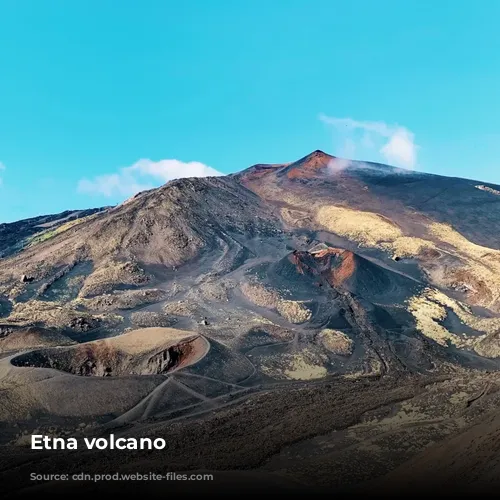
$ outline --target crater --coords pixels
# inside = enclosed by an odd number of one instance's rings
[[[20,355],[10,360],[14,366],[21,367],[49,368],[81,376],[109,377],[114,376],[165,374],[195,364],[205,356],[209,349],[209,343],[201,336],[195,333],[168,328],[145,328],[132,331],[116,337],[89,342],[67,347],[41,349]]]

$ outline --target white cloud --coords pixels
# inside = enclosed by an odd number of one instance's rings
[[[398,125],[389,125],[383,122],[359,121],[349,118],[339,118],[331,117],[321,114],[319,119],[326,124],[334,127],[344,138],[342,155],[352,159],[358,153],[371,156],[376,151],[384,161],[394,166],[412,169],[417,166],[417,155],[419,147],[415,143],[414,134],[406,128]]]
[[[147,159],[141,159],[131,166],[122,168],[115,173],[98,176],[91,180],[87,179],[79,180],[78,191],[82,193],[110,197],[115,195],[124,196],[131,196],[141,191],[153,188],[174,179],[189,177],[196,177],[219,176],[223,174],[214,169],[199,162],[184,162],[173,159],[161,160],[157,162]]]

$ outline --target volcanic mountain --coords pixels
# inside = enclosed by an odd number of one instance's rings
[[[0,226],[0,440],[6,460],[0,474],[10,489],[18,489],[18,473],[34,466],[17,445],[35,429],[73,435],[102,433],[114,428],[129,436],[154,435],[168,439],[170,448],[159,454],[130,453],[126,460],[135,470],[254,470],[263,485],[274,482],[275,475],[311,488],[382,487],[399,471],[404,475],[431,441],[451,456],[464,460],[446,441],[456,435],[472,436],[468,429],[500,404],[500,242],[493,228],[500,227],[500,187],[471,180],[446,177],[339,158],[317,151],[291,163],[255,165],[241,172],[222,177],[180,179],[138,194],[115,207],[65,213]],[[89,452],[74,463],[63,455],[53,455],[39,464],[40,471],[59,471],[61,467],[90,470],[104,459]],[[123,466],[124,458],[119,452],[104,457],[113,472]],[[453,474],[442,474],[447,485],[455,480]]]

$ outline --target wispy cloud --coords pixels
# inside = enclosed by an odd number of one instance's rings
[[[1,187],[3,183],[3,179],[1,175],[3,171],[7,170],[6,169],[5,165],[0,161],[0,185]]]
[[[341,155],[351,159],[360,154],[367,155],[366,160],[375,160],[371,156],[378,153],[384,161],[394,166],[413,170],[417,165],[417,155],[419,147],[415,142],[414,134],[405,127],[397,125],[390,125],[384,122],[360,121],[349,118],[338,118],[320,114],[319,118],[324,123],[335,128],[336,132],[343,137],[343,142]]]
[[[78,191],[85,194],[107,196],[131,196],[141,191],[147,190],[174,179],[189,177],[196,177],[219,176],[224,174],[200,162],[184,162],[173,159],[160,160],[156,162],[148,159],[141,159],[131,166],[122,168],[114,173],[106,174],[90,179],[81,179],[78,184]]]

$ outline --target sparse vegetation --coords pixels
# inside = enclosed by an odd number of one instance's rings
[[[408,307],[409,312],[415,317],[417,329],[424,335],[430,338],[443,346],[447,346],[449,342],[459,347],[463,347],[465,343],[456,335],[448,331],[441,323],[446,317],[446,310],[444,306],[432,300],[425,293],[411,298],[409,302]]]
[[[163,290],[153,289],[142,289],[138,290],[117,291],[88,299],[80,298],[74,301],[74,305],[80,305],[91,311],[103,311],[124,310],[133,309],[137,307],[162,301],[166,298],[166,294]]]
[[[465,284],[468,288],[468,296],[474,303],[488,307],[499,307],[500,291],[500,251],[479,245],[470,241],[447,224],[434,223],[429,226],[429,232],[436,238],[450,246],[455,254],[462,261],[462,265],[450,269],[446,271],[447,284],[453,284],[465,280]]]
[[[70,345],[74,343],[69,338],[55,330],[50,330],[38,328],[30,326],[26,327],[12,326],[0,328],[0,353],[5,352],[12,352],[37,347],[59,346]]]
[[[463,347],[471,348],[480,343],[485,337],[485,335],[468,337],[465,333],[460,336],[451,332],[441,324],[447,316],[447,307],[454,311],[460,319],[468,326],[477,330],[490,333],[500,327],[500,319],[496,318],[478,318],[471,314],[470,310],[467,306],[452,299],[435,289],[427,288],[418,296],[413,297],[409,302],[409,310],[415,318],[417,327],[422,333],[442,345],[446,346],[448,341],[457,347],[465,348]]]
[[[390,242],[385,242],[381,244],[381,248],[385,249],[392,253],[394,257],[403,258],[414,258],[419,256],[426,250],[437,250],[437,249],[434,243],[425,239],[408,236],[401,236]]]
[[[399,227],[395,225],[392,221],[378,214],[334,206],[323,206],[316,212],[316,219],[318,223],[324,226],[333,232],[353,240],[364,246],[376,246],[384,242],[392,242],[403,235]]]
[[[323,366],[324,362],[319,356],[308,349],[305,349],[300,352],[291,354],[286,354],[278,355],[263,359],[261,367],[262,371],[276,379],[303,380],[309,380],[320,379],[326,377],[328,373],[327,369]]]
[[[120,316],[109,314],[102,314],[92,315],[68,306],[64,306],[53,302],[48,302],[36,300],[32,300],[27,302],[19,302],[15,304],[11,313],[6,320],[10,323],[21,325],[26,325],[39,324],[54,328],[80,330],[77,319],[81,325],[87,324],[86,330],[104,326],[111,327],[120,324],[123,318]]]
[[[130,319],[131,323],[137,328],[160,327],[171,327],[176,324],[177,320],[166,314],[162,313],[153,312],[147,311],[138,311],[131,314]]]
[[[436,289],[429,289],[425,292],[428,298],[436,302],[448,307],[453,310],[464,324],[476,330],[489,334],[497,332],[500,328],[500,318],[496,317],[482,317],[476,314],[473,314],[471,309],[468,305],[453,299]]]
[[[391,253],[396,258],[416,258],[426,250],[437,250],[436,245],[431,241],[416,237],[404,235],[400,228],[387,218],[375,213],[367,212],[332,206],[324,206],[317,211],[316,220],[331,231],[354,241],[363,246],[383,249]]]
[[[283,299],[277,291],[268,289],[261,284],[256,282],[244,283],[240,287],[244,295],[256,305],[270,309],[274,309],[289,322],[299,324],[308,321],[311,317],[311,312],[304,303],[297,301]]]
[[[353,350],[353,341],[344,333],[340,331],[331,329],[323,329],[318,335],[318,340],[326,349],[335,354],[346,356],[351,355]]]
[[[79,294],[81,298],[90,298],[94,296],[106,294],[118,288],[139,286],[144,285],[149,281],[149,277],[141,267],[136,263],[128,261],[122,262],[114,260],[110,260],[103,263],[93,272],[87,277]]]
[[[291,323],[300,324],[306,322],[311,319],[312,314],[310,310],[301,302],[297,301],[280,299],[276,305],[276,309],[281,316]]]
[[[169,315],[185,317],[196,316],[197,308],[195,303],[184,300],[178,301],[167,303],[162,309]]]
[[[24,246],[26,248],[30,248],[33,246],[55,237],[56,236],[67,231],[72,228],[82,223],[90,221],[100,215],[96,213],[85,217],[75,219],[67,222],[59,226],[54,229],[49,229],[42,231],[27,239],[27,240]]]

